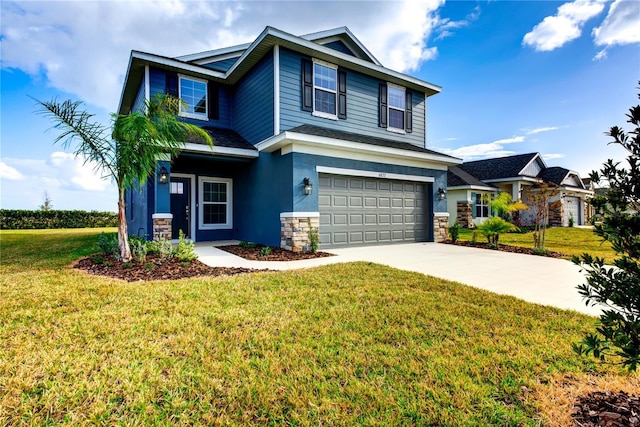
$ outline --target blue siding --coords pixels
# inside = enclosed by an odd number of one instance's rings
[[[324,44],[324,46],[349,55],[354,56],[355,56],[351,50],[341,41],[337,40],[339,41],[335,41]]]
[[[425,125],[424,121],[425,103],[424,94],[413,92],[413,132],[404,135],[387,131],[386,129],[378,127],[378,89],[380,81],[365,75],[347,69],[347,120],[334,120],[314,116],[309,112],[301,111],[301,55],[283,48],[280,51],[281,119],[281,131],[288,130],[304,124],[308,124],[338,130],[410,143],[424,148],[425,142]]]
[[[151,214],[148,211],[148,185],[146,185],[141,188],[137,186],[127,190],[126,189],[125,196],[127,225],[129,234],[142,236],[151,234],[150,230],[147,229],[148,223],[148,218]]]
[[[216,71],[224,72],[228,71],[231,66],[236,62],[239,57],[233,57],[235,58],[230,58],[222,60],[211,62],[206,64],[202,64],[202,66]]]
[[[139,87],[132,107],[132,112],[143,112],[144,110],[145,94],[145,78],[143,77],[141,81],[141,83]]]
[[[234,112],[234,129],[253,145],[273,135],[274,124],[273,119],[274,112],[273,57],[271,53],[266,56],[249,72],[243,78],[236,86]]]
[[[233,89],[227,86],[219,85],[219,120],[201,120],[184,118],[184,121],[201,126],[205,125],[224,128],[233,128]],[[164,94],[166,90],[166,73],[162,70],[151,68],[149,73],[150,87],[150,97],[152,98],[158,94]]]

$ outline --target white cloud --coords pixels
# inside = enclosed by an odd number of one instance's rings
[[[466,161],[495,157],[503,157],[509,155],[516,154],[516,152],[505,148],[504,145],[515,143],[524,142],[525,138],[522,136],[514,136],[516,137],[502,139],[487,143],[465,146],[454,149],[440,148],[435,150],[460,158]]]
[[[415,70],[424,62],[437,56],[436,48],[426,46],[437,19],[436,12],[445,0],[389,2],[323,2],[320,6],[308,2],[255,2],[174,0],[169,2],[145,1],[132,2],[89,1],[43,2],[1,2],[2,26],[0,41],[2,52],[2,67],[20,69],[37,78],[44,78],[50,86],[75,95],[86,102],[113,111],[117,108],[130,51],[137,50],[168,56],[178,56],[252,41],[268,25],[299,35],[346,25],[385,66],[400,71]]]
[[[551,51],[581,36],[583,26],[585,22],[601,13],[605,5],[605,0],[576,0],[562,5],[557,9],[556,15],[545,17],[543,21],[538,24],[528,33],[523,37],[523,44],[533,47],[537,51]]]
[[[594,42],[598,46],[610,46],[620,44],[640,43],[640,2],[636,1],[622,0],[616,0],[611,5],[607,15],[601,25],[593,29]]]
[[[25,177],[16,169],[8,165],[3,161],[0,160],[0,179],[14,180],[13,181],[17,180],[21,180]]]
[[[545,132],[556,130],[557,130],[560,128],[556,126],[552,126],[550,127],[545,127],[537,128],[526,130],[526,134],[528,135],[532,135],[540,133]]]
[[[481,13],[481,10],[479,6],[476,6],[471,13],[468,14],[463,20],[457,21],[453,21],[448,18],[438,19],[436,26],[435,31],[437,35],[434,40],[440,40],[447,37],[454,35],[454,30],[466,27],[478,19]]]
[[[563,158],[565,157],[565,154],[559,153],[551,153],[549,154],[543,154],[542,157],[545,160],[549,160]]]

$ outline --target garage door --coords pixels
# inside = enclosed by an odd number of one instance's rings
[[[570,218],[572,217],[575,225],[580,225],[580,199],[577,197],[565,197],[564,206],[564,214],[565,216],[564,221],[564,225],[568,227]]]
[[[318,186],[320,221],[320,243],[322,248],[346,246],[351,245],[385,244],[399,242],[425,241],[428,237],[427,205],[426,199],[428,183],[324,174],[320,174]]]

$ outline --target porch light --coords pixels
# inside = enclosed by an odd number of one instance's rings
[[[164,166],[160,169],[159,173],[158,178],[159,176],[159,182],[162,184],[167,184],[169,179],[169,175],[167,170]]]
[[[440,200],[444,200],[446,196],[446,190],[444,188],[440,187],[438,190],[438,199]]]
[[[311,182],[309,178],[304,178],[303,182],[304,186],[304,194],[306,195],[310,195],[312,192],[313,187]]]

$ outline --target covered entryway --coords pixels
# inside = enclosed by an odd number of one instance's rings
[[[427,182],[411,181],[325,174],[319,174],[318,199],[320,218],[320,243],[322,248],[406,242],[426,241],[430,235],[430,227],[427,212],[427,190],[432,184]]]

